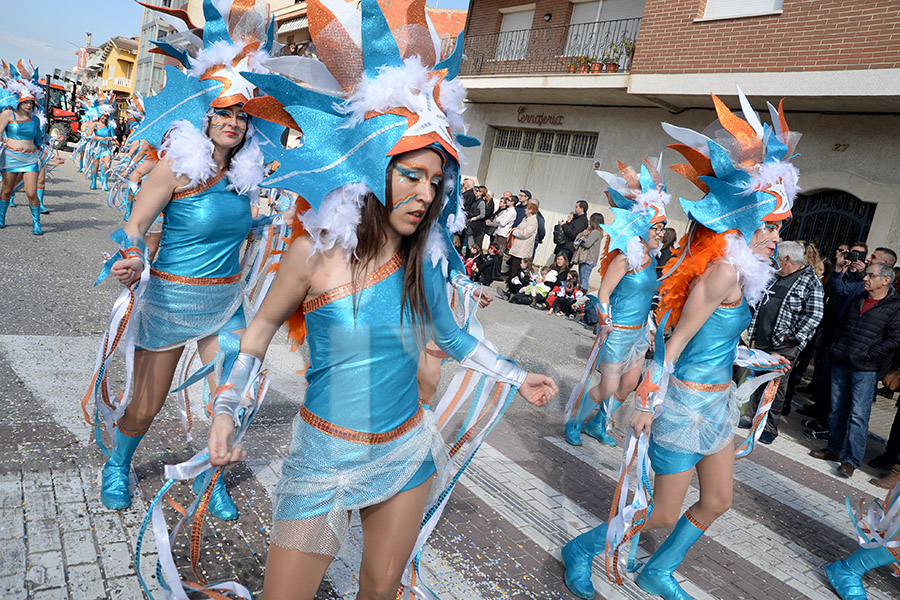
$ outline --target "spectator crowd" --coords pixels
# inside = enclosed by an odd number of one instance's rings
[[[810,452],[813,458],[837,462],[837,475],[850,478],[861,465],[866,451],[872,405],[879,394],[890,399],[900,390],[900,281],[895,250],[880,247],[870,251],[863,241],[840,244],[832,257],[822,257],[812,243],[788,240],[778,245],[778,272],[754,313],[745,337],[749,346],[787,359],[792,367],[782,376],[760,443],[770,444],[777,438],[781,422],[795,404],[807,436],[826,444]],[[467,226],[454,240],[472,280],[487,286],[502,283],[501,295],[508,301],[577,320],[590,329],[597,327],[597,298],[589,293],[591,275],[599,264],[604,246],[603,215],[590,213],[588,203],[580,199],[566,218],[552,226],[553,260],[546,266],[533,265],[536,251],[549,232],[537,198],[528,190],[506,191],[495,201],[492,191],[465,178],[462,197]],[[868,463],[886,473],[871,482],[889,489],[900,477],[900,400],[884,452]],[[658,259],[658,273],[672,255],[678,236],[674,228],[665,229]],[[753,415],[761,399],[761,390],[751,400],[746,414]],[[800,386],[811,365],[813,370],[809,385]],[[738,427],[749,428],[750,420],[745,416]],[[798,394],[809,396],[810,404],[802,403]]]

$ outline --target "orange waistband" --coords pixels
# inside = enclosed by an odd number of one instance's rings
[[[638,330],[643,328],[644,326],[643,324],[630,326],[631,325],[620,325],[613,323],[612,326],[613,329],[624,330]]]
[[[39,148],[35,148],[31,150],[24,150],[18,149],[8,146],[7,145],[7,150],[20,153],[30,154],[40,152],[43,150]]]
[[[327,421],[309,411],[306,407],[302,406],[299,413],[304,422],[316,429],[328,435],[353,442],[370,445],[387,443],[400,437],[419,425],[423,416],[423,410],[420,406],[415,414],[396,428],[387,432],[372,433],[358,431],[343,427]]]
[[[727,390],[731,386],[731,382],[727,382],[718,384],[710,384],[680,380],[673,378],[676,383],[692,390],[704,392],[719,392]]]
[[[200,278],[177,275],[151,268],[150,272],[151,276],[167,281],[184,284],[201,286],[206,285],[216,285],[231,284],[240,281],[241,276],[240,272],[228,277]]]

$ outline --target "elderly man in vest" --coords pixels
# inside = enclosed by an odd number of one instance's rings
[[[811,340],[822,318],[824,307],[824,290],[812,267],[805,264],[804,248],[798,242],[788,241],[779,245],[778,250],[779,273],[769,286],[767,298],[755,309],[748,331],[749,338],[756,348],[768,353],[785,358],[792,363],[806,344]],[[778,422],[781,415],[790,372],[783,374],[763,432],[758,440],[764,444],[771,444],[778,434]],[[752,396],[749,415],[754,415],[762,396],[763,387]],[[741,428],[750,428],[750,417],[743,417],[740,424]]]

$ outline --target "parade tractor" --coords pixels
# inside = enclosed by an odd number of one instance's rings
[[[56,138],[55,145],[57,149],[64,149],[69,141],[78,142],[80,135],[80,123],[77,113],[73,111],[72,99],[63,87],[52,82],[45,88],[47,91],[46,96],[48,100],[48,118],[49,135]]]

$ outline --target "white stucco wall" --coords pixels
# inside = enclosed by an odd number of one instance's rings
[[[837,115],[817,113],[791,113],[788,99],[786,117],[790,128],[803,134],[797,149],[800,154],[793,162],[801,172],[801,188],[808,193],[824,189],[837,189],[852,193],[863,201],[877,203],[875,217],[867,240],[870,245],[900,248],[900,115]],[[691,109],[676,115],[654,109],[529,105],[527,112],[564,116],[560,126],[546,125],[539,129],[572,132],[599,132],[599,140],[594,159],[600,162],[602,170],[615,171],[616,159],[634,166],[644,157],[657,157],[662,150],[664,168],[681,161],[680,155],[664,146],[673,142],[660,127],[661,121],[701,131],[715,120],[714,110]],[[483,182],[487,178],[495,127],[538,128],[518,121],[518,104],[469,104],[465,113],[470,135],[484,141],[482,146],[465,150],[463,171]],[[548,235],[536,258],[538,263],[547,258],[552,247],[551,225],[567,214],[577,198],[561,188],[558,195],[541,198],[541,208],[548,222]],[[668,170],[666,175],[669,192],[693,201],[701,196],[700,191],[678,174]],[[598,210],[611,219],[603,191],[603,181],[595,177],[597,185],[589,190],[585,198],[591,205],[591,213]],[[672,206],[669,212],[669,222],[681,234],[687,221],[679,206]],[[517,182],[509,181],[503,188],[518,190]],[[503,189],[495,189],[498,197]]]

